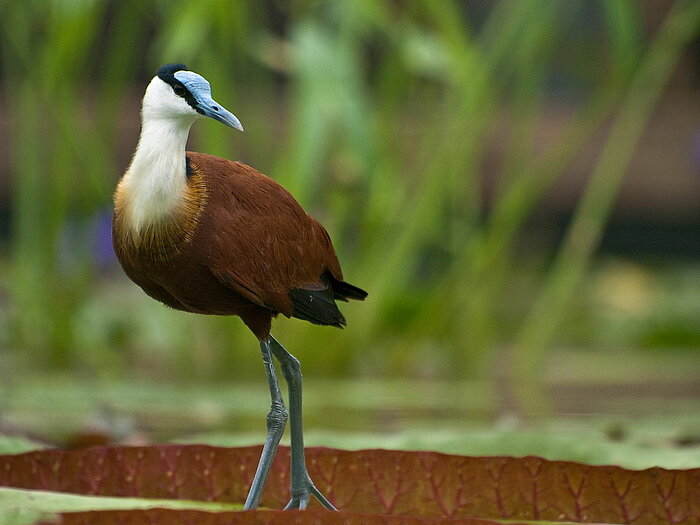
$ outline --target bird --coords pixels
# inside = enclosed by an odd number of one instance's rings
[[[308,473],[305,460],[302,418],[302,380],[300,362],[271,335],[272,319],[280,314],[320,325],[343,327],[347,324],[335,301],[364,300],[368,292],[345,281],[329,234],[280,184],[248,165],[207,154],[185,150],[191,125],[200,118],[208,117],[236,130],[245,130],[237,117],[212,98],[210,82],[182,64],[166,64],[159,68],[146,88],[142,103],[140,136],[133,157],[115,190],[112,236],[114,250],[126,275],[150,297],[174,309],[192,313],[239,317],[258,340],[272,402],[267,417],[267,436],[243,509],[256,509],[288,419],[290,428],[290,499],[285,509],[305,509],[313,495],[326,509],[337,509],[316,487]],[[283,401],[273,357],[277,362],[288,387],[288,408]]]

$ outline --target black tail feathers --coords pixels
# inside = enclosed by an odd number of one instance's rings
[[[334,293],[335,299],[346,301],[349,299],[363,301],[368,295],[368,293],[360,288],[346,282],[334,280],[331,276],[331,284]]]

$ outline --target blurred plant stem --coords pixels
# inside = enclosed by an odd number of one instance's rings
[[[522,409],[527,413],[545,415],[551,411],[549,398],[545,392],[542,380],[547,353],[556,330],[560,326],[598,243],[630,160],[651,113],[683,50],[698,33],[700,18],[700,3],[692,0],[676,2],[652,43],[632,79],[611,129],[603,150],[547,278],[543,290],[515,339],[512,348],[514,387]]]
[[[12,44],[6,47],[2,68],[9,88],[5,93],[17,132],[15,136],[14,218],[13,249],[15,278],[11,284],[15,305],[14,313],[16,337],[21,346],[32,350],[37,362],[47,362],[54,366],[64,366],[74,360],[73,315],[83,300],[92,278],[89,271],[92,254],[89,245],[69,246],[64,245],[71,228],[80,227],[111,194],[102,175],[109,172],[108,136],[112,134],[113,125],[102,135],[89,132],[91,123],[82,121],[86,100],[74,82],[85,62],[97,33],[94,20],[101,17],[104,4],[96,3],[77,9],[55,3],[46,6],[39,2],[13,3],[5,9],[3,31]],[[104,101],[99,108],[114,108],[115,102]],[[41,17],[45,17],[46,27],[40,27]]]

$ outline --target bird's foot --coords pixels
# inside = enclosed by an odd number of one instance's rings
[[[300,487],[292,487],[292,496],[289,502],[285,507],[284,510],[303,510],[307,508],[311,496],[313,495],[326,509],[336,511],[337,509],[319,490],[308,475],[305,476],[305,483]]]

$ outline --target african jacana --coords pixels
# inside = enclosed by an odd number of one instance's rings
[[[301,407],[302,379],[299,362],[270,334],[272,318],[281,313],[317,324],[341,327],[346,324],[335,300],[364,299],[368,293],[344,281],[328,232],[308,214],[282,186],[249,166],[210,155],[185,151],[190,126],[200,117],[210,117],[243,132],[239,119],[212,99],[209,82],[180,63],[161,66],[145,91],[142,108],[142,127],[139,142],[129,166],[116,188],[113,227],[113,246],[125,273],[151,297],[175,309],[201,314],[238,315],[259,340],[271,396],[271,408],[267,416],[267,438],[244,508],[256,508],[287,420],[291,426],[291,499],[286,508],[305,508],[312,494],[328,509],[335,508],[314,485],[305,466]],[[285,409],[272,356],[276,356],[289,387],[289,415]]]

